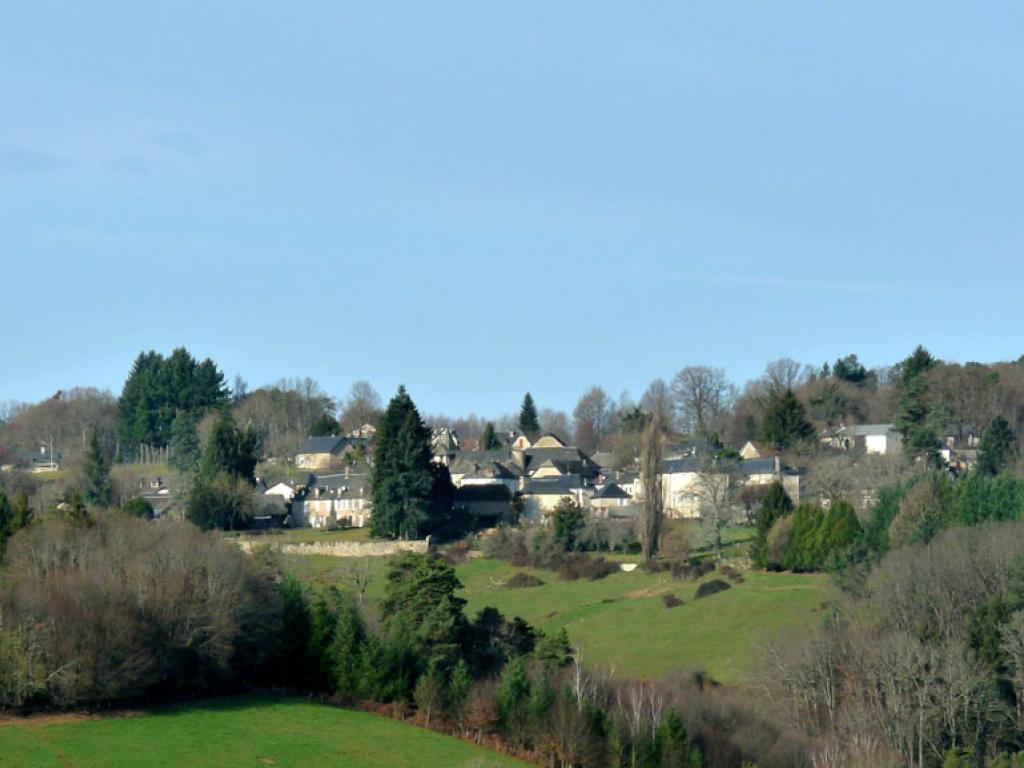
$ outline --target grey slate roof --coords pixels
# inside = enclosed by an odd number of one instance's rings
[[[594,499],[629,499],[633,497],[617,484],[613,482],[604,485],[600,487],[595,495]]]
[[[554,477],[542,478],[528,481],[523,490],[523,495],[567,495],[584,487],[583,479],[580,475],[571,474]]]
[[[322,454],[324,453],[335,454],[342,450],[348,445],[354,445],[358,439],[341,436],[325,436],[321,437],[308,437],[296,453],[301,454]]]

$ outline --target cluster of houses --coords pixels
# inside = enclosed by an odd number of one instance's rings
[[[453,429],[435,429],[431,442],[435,461],[447,467],[455,488],[455,505],[465,508],[479,520],[492,522],[518,517],[529,522],[545,522],[562,498],[571,498],[596,519],[629,521],[635,517],[644,491],[638,472],[618,469],[614,455],[600,452],[590,455],[549,432],[532,439],[518,432],[499,436],[499,447],[483,449],[473,440],[464,446]],[[372,436],[310,437],[296,455],[295,466],[311,471],[302,483],[280,483],[265,490],[266,495],[279,498],[289,509],[289,524],[319,528],[367,526],[372,509],[372,489],[367,461],[351,461],[358,450],[362,457],[372,457]],[[795,499],[800,497],[801,471],[784,464],[778,456],[748,442],[739,457],[714,458],[714,446],[696,441],[668,446],[662,466],[662,489],[665,511],[671,517],[698,517],[702,513],[704,477],[731,475],[739,487],[755,489],[780,480]]]

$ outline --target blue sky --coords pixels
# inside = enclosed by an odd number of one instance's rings
[[[0,296],[6,322],[1,340],[0,399],[33,400],[77,384],[119,389],[133,358],[142,349],[185,346],[257,386],[285,376],[312,376],[338,395],[355,379],[369,379],[385,396],[403,381],[426,412],[510,412],[529,388],[542,406],[569,408],[588,385],[639,395],[650,380],[692,363],[720,364],[740,383],[780,355],[816,363],[855,351],[870,365],[894,362],[920,341],[946,360],[1006,359],[1020,356],[1024,189],[1024,7],[1019,3],[602,3],[598,2],[308,3],[58,3],[37,1],[6,6],[0,24]]]

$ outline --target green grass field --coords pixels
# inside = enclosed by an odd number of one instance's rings
[[[821,604],[833,595],[828,576],[751,572],[730,590],[698,600],[693,598],[700,581],[674,581],[669,573],[621,572],[597,581],[563,581],[553,572],[514,568],[503,562],[488,560],[469,561],[458,568],[469,615],[490,604],[509,616],[518,615],[547,632],[566,627],[571,641],[582,649],[586,665],[611,665],[621,674],[657,678],[674,669],[699,667],[721,682],[734,683],[745,681],[756,657],[758,646],[786,626],[810,624],[822,620]],[[540,587],[509,589],[501,584],[518,571],[529,572],[546,582]],[[666,608],[661,599],[669,593],[684,601],[682,606]]]
[[[786,626],[809,625],[822,620],[822,603],[835,596],[828,576],[749,571],[742,583],[725,592],[696,601],[694,597],[699,581],[674,581],[668,573],[620,572],[597,581],[562,581],[554,572],[515,568],[500,560],[472,559],[457,567],[469,618],[488,604],[510,617],[518,615],[545,631],[567,630],[571,641],[582,649],[587,665],[610,664],[621,674],[657,678],[675,669],[699,667],[721,682],[738,683],[747,679],[760,645]],[[317,588],[332,585],[351,591],[346,574],[360,565],[354,559],[298,555],[281,557],[287,571]],[[365,558],[372,579],[366,595],[370,605],[384,597],[386,558]],[[531,573],[545,582],[543,586],[511,590],[503,585],[511,575],[521,571]],[[661,598],[669,592],[685,602],[682,606],[666,609]]]
[[[498,768],[525,764],[459,740],[382,717],[291,699],[241,698],[164,710],[144,715],[88,720],[53,718],[0,721],[0,765],[4,768],[183,768],[228,768],[273,766],[303,768]]]

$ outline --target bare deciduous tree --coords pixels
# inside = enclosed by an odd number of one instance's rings
[[[728,381],[724,369],[707,366],[687,366],[676,373],[672,381],[672,390],[680,419],[680,427],[685,431],[706,438],[712,437],[720,427],[720,419],[728,410],[735,395],[735,387]]]

